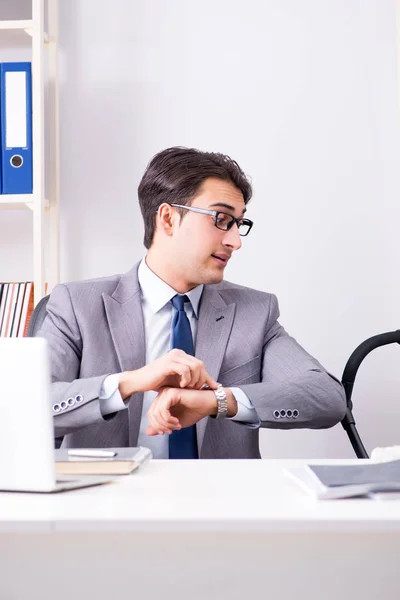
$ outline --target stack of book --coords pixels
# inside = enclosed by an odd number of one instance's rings
[[[397,499],[400,492],[400,460],[394,460],[378,463],[362,459],[353,465],[333,464],[311,464],[285,469],[285,474],[289,477],[305,491],[319,499],[334,499],[366,496],[375,498],[390,497]]]
[[[34,308],[33,282],[11,282],[9,283],[0,283],[0,337],[22,337],[26,336],[27,331],[30,318]]]
[[[56,473],[60,474],[75,475],[126,475],[131,473],[140,466],[148,462],[152,457],[152,453],[150,449],[141,446],[137,447],[100,449],[96,448],[62,449],[55,450],[56,466]]]

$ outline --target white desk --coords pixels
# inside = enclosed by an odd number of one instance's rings
[[[154,461],[133,474],[105,486],[53,495],[15,494],[0,493],[0,600],[107,598],[211,600],[252,598],[325,600],[368,599],[400,600],[400,500],[377,501],[360,499],[319,502],[305,495],[282,472],[283,467],[305,461],[254,460],[248,461]]]

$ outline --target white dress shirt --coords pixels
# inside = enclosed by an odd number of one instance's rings
[[[143,259],[139,266],[138,273],[138,278],[141,289],[141,297],[144,319],[146,354],[146,364],[150,363],[169,352],[172,344],[172,326],[175,310],[170,300],[176,295],[176,291],[152,272]],[[157,391],[149,391],[144,393],[142,414],[138,440],[138,445],[150,448],[155,459],[165,459],[169,457],[169,435],[147,436],[146,431],[149,424],[146,414],[157,395]],[[101,406],[102,416],[128,408],[123,400],[118,389],[120,373],[108,376],[104,381],[100,396]],[[237,414],[231,419],[247,425],[256,426],[260,423],[256,410],[244,392],[238,388],[230,388],[235,396],[238,407]],[[189,320],[195,345],[200,300],[204,285],[200,285],[186,293],[190,302],[185,302],[184,308]]]

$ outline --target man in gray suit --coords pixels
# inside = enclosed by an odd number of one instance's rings
[[[259,427],[278,428],[328,428],[339,422],[345,414],[345,396],[340,382],[331,375],[290,336],[278,322],[279,310],[275,295],[223,281],[224,270],[234,252],[241,248],[241,238],[250,232],[253,223],[243,216],[252,193],[250,183],[236,162],[224,155],[177,147],[160,152],[151,160],[139,185],[138,194],[145,227],[146,257],[127,274],[55,286],[47,306],[47,315],[39,334],[48,339],[52,366],[54,423],[56,436],[64,436],[64,447],[148,446],[156,458],[259,458]]]

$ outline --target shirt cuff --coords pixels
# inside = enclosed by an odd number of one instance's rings
[[[229,388],[233,394],[237,402],[238,409],[236,415],[232,417],[229,417],[229,420],[239,421],[249,426],[254,427],[259,427],[261,423],[256,410],[252,403],[244,392],[239,388],[233,387],[235,388]]]
[[[99,397],[100,403],[100,408],[102,416],[117,412],[126,408],[127,406],[123,400],[119,391],[119,385],[120,373],[107,376],[103,382]]]

